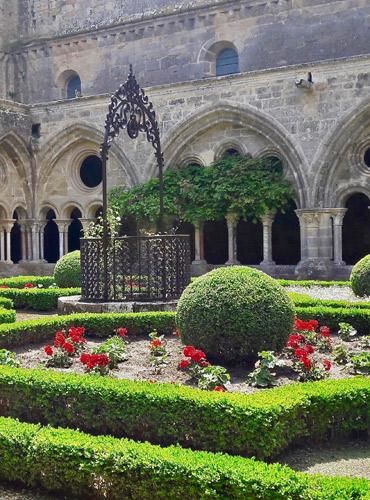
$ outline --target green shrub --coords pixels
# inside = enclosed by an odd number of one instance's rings
[[[7,309],[14,309],[14,304],[12,300],[8,298],[4,297],[1,296],[1,292],[2,290],[0,288],[0,308]]]
[[[92,436],[75,430],[47,428],[23,423],[10,419],[0,419],[0,479],[20,483],[30,487],[41,487],[53,494],[61,494],[67,498],[86,498],[118,500],[125,498],[149,500],[156,498],[200,500],[209,499],[250,499],[291,500],[299,498],[303,500],[365,499],[369,492],[369,482],[364,479],[316,476],[296,472],[288,467],[277,464],[268,464],[249,459],[205,452],[196,452],[176,447],[162,448],[158,446],[105,436]]]
[[[24,288],[24,285],[30,283],[35,286],[41,285],[44,287],[48,287],[54,285],[55,281],[53,276],[16,276],[18,277],[4,278],[0,279],[0,286],[7,286],[10,288]]]
[[[332,281],[310,280],[290,280],[280,279],[276,281],[278,281],[281,286],[288,287],[292,286],[307,287],[319,286],[324,287],[338,286],[345,287],[350,287],[350,281]]]
[[[286,293],[275,280],[260,271],[246,267],[235,266],[217,269],[199,278],[187,287],[180,298],[177,309],[176,320],[183,342],[204,350],[209,358],[219,360],[228,363],[242,360],[250,356],[256,356],[259,351],[268,350],[279,351],[285,346],[288,336],[292,330],[294,315],[294,306]]]
[[[353,267],[350,278],[351,286],[354,293],[358,296],[370,296],[370,255],[368,255],[363,258]]]
[[[328,299],[321,299],[309,296],[309,295],[292,292],[288,292],[288,294],[295,306],[302,307],[324,307],[337,308],[366,309],[370,310],[370,302],[362,301],[364,302],[356,301]]]
[[[3,289],[0,288],[0,298],[5,297],[13,302],[15,308],[18,309],[25,309],[23,308],[32,309],[38,311],[48,311],[57,309],[58,297],[80,295],[81,292],[80,288],[41,288],[19,289],[15,288]]]
[[[27,421],[80,429],[95,434],[107,434],[168,445],[179,443],[185,447],[257,457],[262,459],[274,457],[289,446],[298,444],[304,439],[324,441],[330,436],[335,439],[348,436],[355,432],[367,433],[370,429],[370,386],[368,378],[363,377],[298,384],[261,391],[250,395],[204,391],[178,385],[93,377],[87,375],[65,374],[52,371],[0,367],[0,389],[1,399],[0,414]]]
[[[6,324],[15,323],[16,319],[16,314],[15,310],[3,309],[0,308],[0,324]]]
[[[81,272],[80,255],[80,251],[76,250],[78,251],[71,252],[62,257],[56,264],[54,271],[54,276],[55,282],[59,287],[64,288],[72,288],[81,286]]]
[[[332,330],[337,331],[339,327],[339,323],[343,322],[348,323],[357,330],[359,335],[368,335],[370,331],[370,309],[366,308],[346,307],[342,308],[336,307],[315,306],[313,307],[296,307],[296,313],[297,317],[305,320],[312,319],[318,320],[320,324],[329,326]]]
[[[175,329],[175,313],[171,312],[148,312],[146,313],[103,313],[99,314],[89,313],[83,313],[53,317],[37,320],[22,321],[12,325],[0,325],[0,347],[7,348],[11,348],[18,345],[25,345],[50,340],[58,330],[72,326],[83,326],[87,329],[87,333],[103,338],[110,337],[117,328],[122,327],[127,327],[129,331],[129,336],[147,335],[155,329],[160,334],[171,334]],[[14,314],[15,319],[15,311],[8,311]],[[0,311],[0,323],[1,321],[1,309]]]

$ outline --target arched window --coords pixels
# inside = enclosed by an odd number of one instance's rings
[[[236,50],[231,48],[226,48],[222,50],[217,56],[216,61],[216,76],[220,76],[225,75],[239,73],[239,58],[238,54]]]
[[[275,156],[270,156],[265,158],[266,162],[270,163],[269,164],[269,168],[274,172],[282,174],[283,172],[283,164],[280,158]]]
[[[81,95],[81,80],[79,76],[78,75],[74,75],[68,80],[66,88],[67,98],[68,99],[72,99]]]
[[[241,156],[240,152],[235,148],[228,148],[222,155],[222,159],[224,159],[232,157],[236,157]]]
[[[93,155],[91,155],[86,158],[83,161],[80,168],[80,177],[83,183],[86,187],[93,188],[97,187],[102,181],[102,163],[100,157]]]

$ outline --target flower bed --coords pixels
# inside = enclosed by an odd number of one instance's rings
[[[17,276],[19,277],[4,278],[0,279],[0,287],[14,288],[18,288],[23,289],[27,285],[31,285],[35,287],[41,286],[47,288],[47,287],[55,285],[55,281],[53,276]]]
[[[0,285],[0,298],[4,297],[12,300],[16,309],[22,309],[26,308],[38,311],[48,311],[57,309],[58,298],[65,296],[72,296],[80,294],[80,288],[39,288],[33,285],[25,288],[2,288]]]
[[[271,465],[244,458],[204,452],[196,452],[175,447],[162,448],[145,443],[138,443],[124,439],[120,440],[110,437],[92,436],[73,430],[47,428],[23,423],[10,419],[0,419],[0,478],[25,484],[29,486],[40,486],[53,493],[63,494],[70,498],[107,498],[114,500],[129,498],[152,499],[154,493],[157,498],[184,498],[197,500],[206,498],[233,499],[255,498],[288,499],[298,498],[307,499],[365,499],[369,491],[369,481],[359,479],[329,478],[298,473],[277,464]]]

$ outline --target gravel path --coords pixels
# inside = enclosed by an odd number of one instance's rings
[[[17,310],[16,315],[16,321],[23,321],[30,320],[45,319],[48,317],[57,316],[57,315],[56,311],[46,312],[41,312],[29,310],[30,311],[24,310]]]
[[[289,291],[308,295],[312,297],[320,299],[335,300],[346,300],[354,302],[370,302],[370,297],[359,297],[355,296],[350,287],[342,287],[334,286],[326,287],[314,286],[310,287],[294,286],[290,286],[286,288]]]
[[[351,442],[344,444],[335,446],[331,445],[324,448],[311,448],[307,446],[302,449],[292,451],[279,457],[278,462],[289,466],[295,470],[313,474],[316,473],[333,476],[345,476],[366,478],[370,480],[370,442]]]

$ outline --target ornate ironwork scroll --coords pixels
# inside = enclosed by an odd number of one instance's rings
[[[190,245],[188,236],[174,235],[170,236],[161,234],[151,237],[134,237],[110,238],[108,227],[107,163],[112,140],[118,136],[121,130],[125,129],[130,139],[136,139],[140,134],[144,134],[148,142],[153,146],[158,167],[160,196],[159,211],[159,232],[162,233],[164,209],[163,202],[163,170],[164,162],[160,139],[159,128],[153,105],[137,82],[131,66],[128,78],[111,97],[105,124],[104,142],[101,146],[103,202],[103,237],[99,239],[81,239],[82,299],[93,301],[121,301],[139,300],[147,301],[178,299],[190,280]]]

